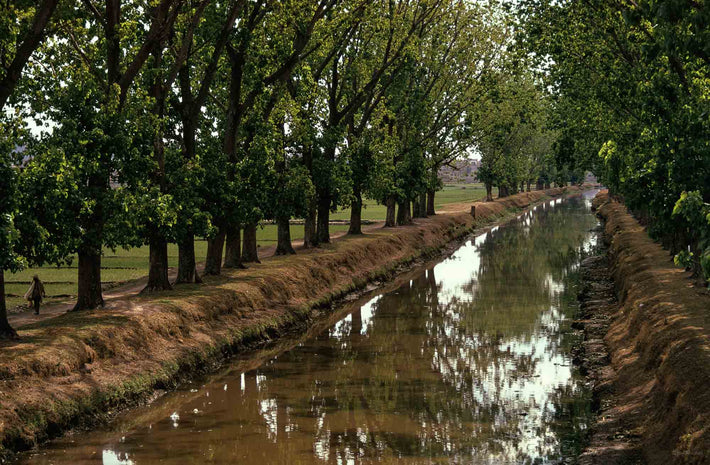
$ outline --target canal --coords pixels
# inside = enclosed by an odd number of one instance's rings
[[[524,463],[574,463],[591,420],[589,392],[571,362],[570,350],[580,336],[569,327],[577,311],[577,270],[582,257],[594,246],[596,219],[590,212],[591,193],[538,206],[510,223],[476,235],[441,262],[410,273],[396,285],[343,307],[303,336],[291,338],[231,361],[218,373],[197,382],[188,383],[148,405],[122,414],[107,430],[72,433],[20,459],[22,464],[107,464],[117,465],[186,464],[346,464],[379,463],[417,464],[444,463],[487,464]]]

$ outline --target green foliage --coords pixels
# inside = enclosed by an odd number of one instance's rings
[[[489,185],[495,185],[507,193],[516,193],[522,184],[542,181],[546,183],[553,181],[563,185],[570,180],[567,171],[552,160],[553,148],[558,133],[550,127],[551,104],[550,97],[535,84],[532,76],[502,73],[489,78],[490,85],[483,109],[486,115],[482,117],[485,122],[478,134],[478,148],[482,155],[481,166],[477,175],[480,180]]]
[[[676,265],[688,268],[700,267],[706,281],[710,284],[710,204],[704,203],[700,191],[685,192],[684,190],[674,207],[672,215],[675,219],[679,219],[683,222],[686,229],[686,236],[689,240],[688,250],[681,250],[674,258]]]
[[[124,0],[93,9],[80,0],[62,0],[10,101],[12,114],[3,119],[0,176],[1,260],[3,269],[68,263],[80,256],[96,264],[104,251],[178,243],[188,254],[193,236],[213,238],[217,232],[255,223],[304,217],[310,221],[315,206],[321,216],[345,207],[395,199],[404,203],[443,186],[437,175],[442,166],[485,147],[512,133],[515,147],[505,147],[506,157],[484,166],[480,173],[509,188],[526,179],[572,176],[566,168],[550,170],[550,147],[559,132],[549,129],[550,98],[517,61],[511,16],[497,3],[481,4],[451,0],[376,0],[187,2],[171,0],[147,2]],[[4,77],[39,7],[30,1],[15,1],[0,14],[0,80]],[[25,145],[27,158],[20,167],[11,155],[17,145]],[[99,275],[85,272],[93,284],[84,288],[99,289]],[[86,305],[100,304],[99,294]]]
[[[519,38],[544,74],[545,84],[555,90],[554,111],[555,128],[561,133],[555,154],[559,165],[593,171],[613,193],[623,196],[625,203],[649,224],[649,232],[675,254],[690,247],[695,267],[706,258],[698,251],[700,236],[697,232],[706,228],[705,224],[685,218],[693,196],[682,197],[683,192],[700,192],[694,201],[709,202],[710,170],[710,124],[708,100],[710,93],[710,65],[708,53],[710,10],[692,2],[663,2],[655,0],[614,3],[557,2],[546,0],[528,0],[520,4],[519,13],[524,31]],[[678,260],[688,260],[691,254],[683,253]]]
[[[16,125],[11,121],[4,121],[0,120],[0,271],[8,270],[16,271],[22,268],[26,261],[18,254],[16,245],[21,237],[15,224],[17,211],[16,198],[16,169],[12,167],[11,156],[14,146],[13,141],[17,140],[12,136]]]

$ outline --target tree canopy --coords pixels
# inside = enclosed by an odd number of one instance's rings
[[[627,141],[587,137],[582,116],[620,135],[633,130],[620,112],[612,118],[593,117],[593,108],[602,108],[602,98],[585,86],[570,87],[596,106],[579,110],[565,83],[582,71],[555,57],[560,66],[540,77],[541,66],[527,49],[545,43],[537,57],[557,54],[549,29],[534,27],[549,17],[562,29],[564,7],[532,2],[521,12],[500,3],[457,0],[228,0],[47,0],[40,2],[15,0],[0,13],[0,194],[0,266],[14,272],[25,265],[61,264],[78,259],[77,311],[102,306],[101,261],[103,248],[147,246],[151,249],[147,291],[169,290],[167,244],[176,243],[179,249],[178,284],[200,282],[193,238],[197,236],[209,240],[204,274],[220,274],[222,267],[239,267],[258,258],[256,227],[266,221],[279,225],[277,254],[291,254],[290,220],[303,218],[306,248],[329,242],[330,213],[341,207],[351,207],[350,234],[360,234],[364,197],[387,205],[387,226],[405,225],[415,217],[433,215],[439,168],[463,157],[482,157],[480,179],[503,196],[525,189],[569,182],[579,170],[619,165],[619,176],[626,176]],[[684,73],[668,74],[680,84],[677,98],[690,103],[700,98],[697,81],[702,70],[682,60]],[[702,50],[702,43],[679,38],[672,52]],[[691,191],[704,175],[698,169],[676,187]],[[587,154],[604,146],[610,161],[605,165]],[[593,30],[582,27],[575,34],[581,47]],[[693,203],[685,202],[676,215],[686,219]],[[632,52],[646,56],[652,52],[635,42]],[[699,112],[682,117],[704,127]],[[642,41],[643,14],[634,24]]]
[[[559,132],[555,153],[558,161],[569,166],[594,171],[614,194],[623,197],[626,203],[649,228],[650,232],[675,254],[682,252],[676,259],[710,280],[710,218],[708,214],[710,198],[710,41],[710,13],[702,2],[671,2],[654,0],[594,2],[527,0],[520,4],[521,37],[552,93],[554,129]]]

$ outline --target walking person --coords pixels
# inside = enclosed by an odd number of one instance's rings
[[[47,296],[43,284],[39,278],[38,275],[34,275],[33,280],[28,290],[25,295],[25,299],[32,303],[35,311],[35,315],[39,315],[40,304],[43,298]]]

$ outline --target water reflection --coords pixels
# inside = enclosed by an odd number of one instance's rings
[[[553,203],[522,216],[515,222],[476,237],[438,265],[414,275],[411,280],[392,292],[376,296],[330,327],[293,344],[287,352],[263,352],[264,363],[255,368],[254,361],[236,361],[231,368],[200,386],[190,385],[123,419],[113,431],[67,438],[53,443],[45,453],[27,459],[27,463],[83,464],[298,463],[540,463],[572,460],[588,420],[587,396],[572,372],[568,350],[573,338],[566,323],[574,312],[574,291],[571,278],[585,249],[593,245],[589,230],[595,223],[585,199]]]

